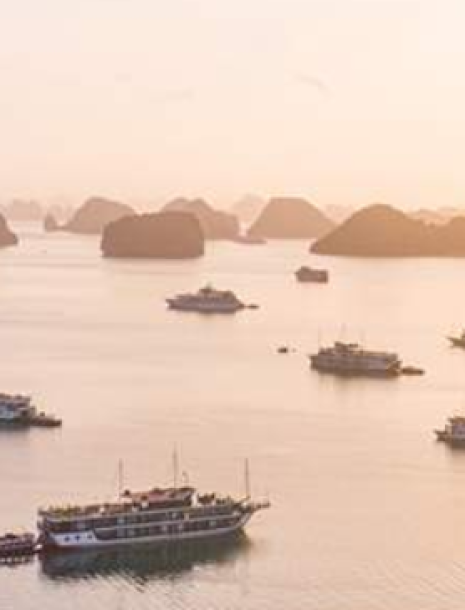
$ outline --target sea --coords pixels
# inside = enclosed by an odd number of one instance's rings
[[[447,416],[465,411],[465,351],[448,346],[447,336],[465,325],[465,259],[408,259],[384,260],[320,257],[310,254],[307,241],[274,241],[262,246],[223,242],[209,243],[204,258],[190,261],[109,260],[101,257],[98,237],[44,233],[38,224],[17,224],[21,245],[0,252],[0,391],[31,394],[38,408],[62,417],[62,429],[0,430],[0,531],[34,530],[38,508],[52,505],[107,501],[117,497],[119,463],[123,463],[124,487],[136,490],[172,484],[173,451],[177,453],[182,478],[202,490],[241,496],[245,493],[244,460],[249,461],[252,494],[258,499],[270,499],[271,509],[256,514],[243,537],[224,546],[201,545],[187,549],[132,548],[122,551],[59,554],[13,565],[0,565],[0,609],[5,610],[167,610],[463,610],[465,594],[465,453],[436,442],[433,429],[443,427]],[[371,348],[397,351],[405,363],[425,368],[425,376],[390,379],[340,379],[310,370],[308,355],[337,340],[359,342]],[[206,284],[235,291],[243,300],[260,306],[229,316],[206,316],[169,311],[164,299],[178,293],[195,290]],[[293,272],[303,263],[329,269],[331,281],[326,285],[296,283]],[[288,354],[276,353],[283,344],[291,348]]]

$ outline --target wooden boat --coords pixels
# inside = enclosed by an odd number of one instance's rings
[[[298,282],[307,283],[327,283],[329,279],[329,275],[327,270],[323,269],[317,269],[306,266],[301,266],[295,273],[296,278]]]
[[[449,336],[448,339],[452,345],[454,347],[458,347],[465,348],[465,330],[463,330],[460,335],[456,336]]]
[[[8,533],[0,537],[0,558],[23,557],[33,555],[36,549],[36,539],[34,535],[30,533],[18,534]]]

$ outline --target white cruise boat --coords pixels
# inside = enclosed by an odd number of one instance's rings
[[[32,400],[30,396],[22,395],[21,394],[15,395],[0,393],[0,426],[15,426],[26,427],[30,426],[49,427],[57,427],[61,425],[61,420],[52,415],[48,415],[42,412],[38,412],[35,406],[32,405]]]
[[[321,372],[326,372],[341,375],[393,377],[400,375],[402,371],[402,363],[397,354],[389,352],[368,350],[364,349],[360,345],[353,343],[336,342],[333,346],[321,348],[317,353],[309,356],[312,368]]]
[[[242,530],[249,520],[257,511],[269,507],[269,502],[254,502],[248,496],[243,499],[235,499],[228,497],[220,497],[213,493],[201,495],[193,487],[155,488],[146,492],[124,492],[117,502],[78,506],[54,507],[39,511],[38,529],[40,533],[39,541],[44,549],[74,549],[111,547],[144,543],[170,543],[226,537]]]
[[[167,299],[167,303],[170,309],[185,311],[192,311],[200,313],[234,313],[245,308],[245,304],[231,291],[225,291],[217,290],[208,285],[199,290],[197,293],[190,293],[180,294],[172,298]]]

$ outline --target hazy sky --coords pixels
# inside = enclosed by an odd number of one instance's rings
[[[465,1],[455,0],[0,0],[0,196],[18,195],[44,197],[66,194],[79,198],[96,193],[128,199],[161,199],[177,194],[206,195],[221,206],[246,192],[304,194],[318,203],[365,204],[377,199],[404,206],[465,205]]]

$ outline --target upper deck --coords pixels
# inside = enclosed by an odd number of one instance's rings
[[[397,354],[393,352],[378,351],[372,350],[368,350],[356,343],[350,343],[336,342],[333,346],[321,348],[316,356],[330,356],[338,358],[344,358],[348,357],[352,358],[378,360],[388,361],[392,361],[394,362],[400,360]]]
[[[124,515],[134,512],[165,510],[187,507],[191,506],[193,497],[196,489],[189,487],[155,489],[142,492],[133,492],[126,490],[117,502],[81,505],[54,506],[39,510],[39,514],[42,518],[50,520],[64,520]]]

